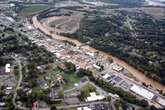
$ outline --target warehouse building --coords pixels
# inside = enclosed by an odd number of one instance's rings
[[[154,98],[154,94],[146,89],[135,84],[133,84],[133,85],[130,89],[130,90],[138,95],[150,100],[152,100]]]

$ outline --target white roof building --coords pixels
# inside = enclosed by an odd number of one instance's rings
[[[101,69],[101,67],[95,64],[93,64],[93,67],[99,70]]]
[[[82,110],[82,108],[80,107],[78,108],[76,109],[78,110]]]
[[[160,97],[159,96],[156,100],[159,104],[165,107],[165,99],[164,99]]]
[[[35,28],[33,26],[29,25],[26,27],[30,30],[33,30]]]
[[[96,56],[95,55],[95,53],[90,52],[86,52],[86,54],[92,57]]]
[[[11,68],[10,64],[6,64],[5,67],[5,71],[6,73],[10,73],[11,69]]]
[[[12,87],[6,87],[6,90],[12,90],[14,88]]]
[[[105,79],[106,79],[111,76],[108,74],[106,74],[102,77]]]
[[[0,101],[0,106],[5,106],[6,104],[7,103],[1,102]]]
[[[95,101],[104,99],[104,96],[100,95],[96,95],[96,93],[95,92],[91,92],[89,97],[87,97],[86,102]]]
[[[15,20],[11,17],[7,17],[5,18],[11,22],[15,22]]]
[[[123,70],[123,67],[117,64],[112,64],[112,69],[116,71],[118,71],[118,72]]]
[[[154,94],[146,89],[135,84],[133,84],[133,85],[130,89],[130,90],[139,95],[145,98],[150,100],[153,99],[154,95]]]
[[[83,110],[93,110],[91,108],[87,107],[83,107]]]

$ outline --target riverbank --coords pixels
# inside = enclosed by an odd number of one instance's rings
[[[129,71],[134,77],[141,82],[143,82],[147,84],[147,85],[151,85],[156,91],[156,89],[161,90],[165,92],[165,86],[152,79],[151,79],[144,75],[145,74],[135,68],[124,61],[116,57],[111,55],[110,53],[106,53],[91,47],[87,45],[85,45],[77,40],[75,39],[69,38],[64,36],[58,35],[57,34],[55,31],[53,33],[48,26],[44,25],[39,21],[37,20],[37,16],[34,16],[32,19],[32,20],[34,27],[39,29],[47,35],[48,35],[55,39],[72,42],[78,46],[84,49],[87,49],[92,52],[96,52],[96,51],[103,55],[103,56],[107,57],[111,57],[113,59],[114,63],[116,63],[120,65]]]

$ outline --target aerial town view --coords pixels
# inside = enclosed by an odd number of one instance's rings
[[[165,0],[0,0],[0,110],[165,110]]]

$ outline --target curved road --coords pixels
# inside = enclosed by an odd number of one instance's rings
[[[20,110],[30,110],[28,108],[19,106],[17,105],[15,100],[16,100],[17,95],[17,91],[20,87],[22,80],[23,77],[22,72],[22,66],[20,60],[18,58],[14,58],[17,63],[19,67],[19,79],[16,87],[15,92],[13,96],[12,103],[13,101],[13,105],[16,106],[14,107]]]
[[[126,69],[135,77],[141,82],[143,82],[149,85],[153,85],[152,86],[155,90],[157,89],[161,90],[165,92],[165,86],[152,79],[151,79],[146,76],[141,72],[135,68],[124,61],[116,57],[111,55],[111,54],[100,51],[93,48],[87,45],[83,46],[81,45],[85,45],[84,44],[75,39],[69,38],[64,36],[58,35],[55,33],[57,32],[51,33],[52,32],[48,29],[51,28],[47,26],[46,28],[44,24],[44,27],[43,25],[39,20],[38,22],[37,16],[33,16],[32,20],[33,24],[34,27],[41,30],[43,32],[47,35],[53,36],[51,37],[59,40],[65,40],[70,41],[74,43],[78,46],[82,46],[81,48],[87,49],[91,51],[91,52],[95,52],[97,51],[103,55],[103,56],[107,57],[111,57],[113,59],[114,63],[116,63],[120,65]]]

